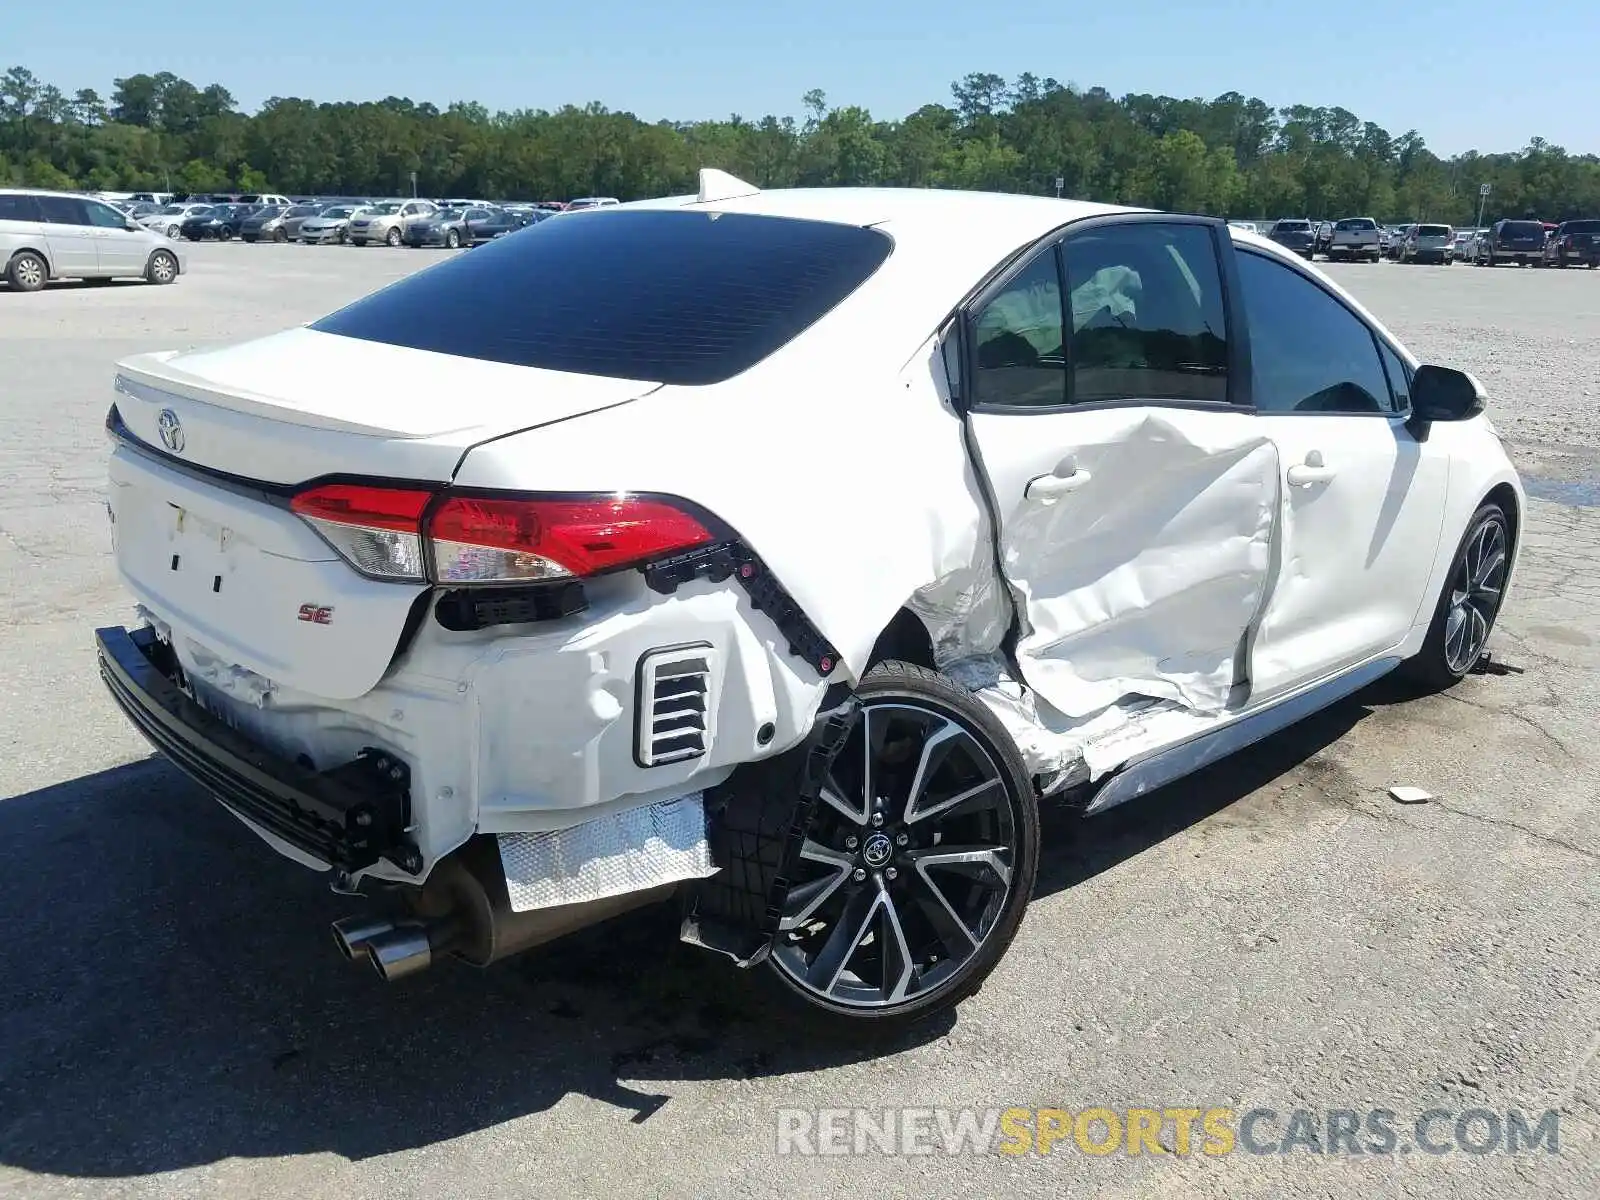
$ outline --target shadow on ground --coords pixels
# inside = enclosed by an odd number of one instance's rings
[[[11,1167],[81,1177],[143,1175],[239,1157],[334,1153],[353,1160],[433,1144],[549,1108],[570,1092],[604,1100],[644,1123],[666,1102],[646,1081],[780,1075],[821,1069],[938,1039],[953,1022],[934,1023],[896,1042],[852,1046],[804,1036],[717,958],[676,942],[676,914],[667,908],[634,915],[484,972],[450,964],[391,988],[337,958],[325,927],[353,903],[328,894],[319,877],[279,859],[164,764],[152,759],[0,802],[0,876],[7,880],[9,917],[0,963],[0,1159]],[[1049,812],[1039,894],[1056,893],[1142,852],[1307,761],[1388,698],[1371,690],[1207,771],[1085,824],[1059,809]]]

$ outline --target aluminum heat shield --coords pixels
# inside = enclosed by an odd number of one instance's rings
[[[707,877],[719,869],[712,863],[706,835],[702,793],[697,792],[679,798],[610,815],[555,832],[499,834],[498,842],[511,910],[518,912],[603,899],[664,884]]]

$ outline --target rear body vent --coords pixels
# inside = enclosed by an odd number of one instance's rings
[[[705,642],[651,650],[640,659],[637,676],[638,686],[636,758],[641,767],[660,766],[704,757],[709,752],[714,733],[716,667],[714,647]]]

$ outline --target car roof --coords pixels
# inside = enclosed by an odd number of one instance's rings
[[[824,221],[879,228],[898,241],[936,240],[969,262],[997,263],[1011,252],[1074,220],[1105,213],[1141,211],[1131,208],[1027,195],[905,188],[802,188],[761,191],[702,203],[696,195],[635,202],[611,207],[608,212],[666,208],[759,215]],[[953,224],[962,227],[959,244],[949,237]]]

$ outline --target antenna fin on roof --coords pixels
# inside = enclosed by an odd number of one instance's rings
[[[716,169],[704,168],[699,171],[699,182],[698,201],[702,203],[714,202],[739,197],[759,194],[760,189],[728,173]]]

